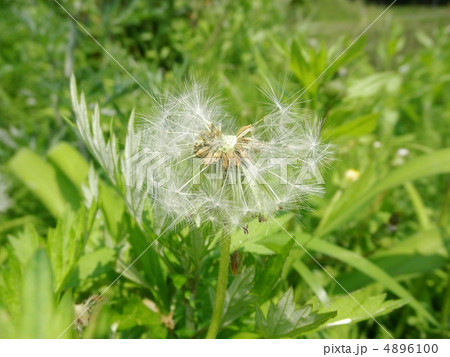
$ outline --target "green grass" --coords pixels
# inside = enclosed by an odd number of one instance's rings
[[[71,1],[62,3],[135,78],[151,92],[177,85],[192,75],[210,84],[212,93],[222,98],[227,109],[244,126],[262,116],[264,96],[257,88],[279,81],[290,96],[311,85],[302,97],[303,106],[324,119],[323,138],[334,146],[334,159],[323,172],[325,196],[309,200],[307,209],[277,217],[285,229],[315,257],[315,262],[275,221],[249,223],[247,236],[241,229],[233,232],[232,243],[237,274],[229,273],[222,326],[217,337],[264,338],[270,337],[329,338],[381,338],[390,337],[318,266],[317,261],[350,292],[395,338],[448,338],[450,322],[450,281],[449,277],[450,211],[450,45],[449,8],[394,7],[311,86],[313,82],[384,8],[340,0],[335,12],[330,10],[329,1],[273,2],[268,0],[215,2],[201,1],[154,2],[151,8],[145,2],[97,1],[83,3],[75,10]],[[135,105],[138,114],[145,110],[147,98],[142,89],[53,2],[6,2],[1,5],[0,47],[0,187],[11,200],[9,207],[0,212],[0,337],[58,337],[84,309],[86,313],[61,336],[75,338],[204,338],[212,315],[220,249],[213,231],[207,226],[199,228],[180,225],[164,234],[108,291],[104,290],[155,240],[161,230],[161,218],[145,205],[141,219],[125,205],[126,187],[111,181],[104,169],[94,159],[76,131],[70,98],[69,76],[73,72],[89,103],[101,104],[101,128],[106,137],[117,137],[120,152],[124,147],[128,120]],[[358,171],[360,177],[354,182],[346,173],[349,169]],[[332,324],[346,318],[352,323],[338,326]]]

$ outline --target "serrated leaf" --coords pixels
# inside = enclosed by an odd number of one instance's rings
[[[39,237],[37,232],[35,228],[31,225],[27,225],[22,232],[18,232],[16,236],[8,235],[8,240],[11,245],[14,254],[20,262],[22,266],[26,265],[26,264],[33,255],[39,246]]]
[[[313,306],[317,306],[319,312],[337,311],[337,315],[318,328],[319,330],[325,328],[339,325],[350,324],[365,320],[371,319],[375,317],[387,314],[396,309],[399,308],[407,303],[407,299],[387,300],[386,302],[386,294],[381,294],[374,296],[370,296],[368,290],[360,290],[351,293],[354,298],[347,295],[338,297],[334,299],[327,306],[323,307],[318,306],[317,303],[316,297],[312,300]],[[354,302],[353,298],[361,305],[365,308],[363,309]]]
[[[10,244],[8,248],[8,261],[4,269],[0,270],[0,303],[5,306],[13,317],[18,317],[21,300],[22,278],[29,263],[39,246],[39,238],[38,234],[33,226],[27,225],[24,230],[16,234],[16,236],[8,235],[8,240]]]
[[[222,325],[225,326],[229,324],[243,315],[250,310],[251,305],[256,299],[256,297],[251,295],[255,273],[254,268],[244,269],[236,276],[231,284],[228,288],[226,294],[223,311]]]
[[[269,338],[294,337],[323,325],[326,321],[336,316],[336,311],[330,311],[323,313],[319,313],[313,310],[313,306],[309,305],[299,308],[296,305],[293,298],[294,294],[293,289],[289,288],[287,292],[283,296],[275,306],[271,301],[268,312],[266,317],[259,307],[256,312],[256,331],[264,337]]]
[[[89,279],[93,279],[99,276],[108,272],[113,271],[114,267],[113,263],[115,262],[116,253],[112,248],[103,247],[91,253],[83,255],[79,260],[65,288],[80,286]]]
[[[345,263],[351,266],[380,283],[399,297],[406,299],[412,308],[418,313],[425,317],[428,321],[436,325],[438,324],[436,320],[418,300],[389,274],[366,258],[354,252],[318,238],[315,238],[309,241],[308,246],[309,250],[319,252],[328,255]]]
[[[56,228],[49,230],[47,239],[48,245],[48,250],[55,278],[55,291],[60,291],[64,283],[69,277],[81,252],[84,239],[85,224],[84,217],[84,211],[82,208],[76,215],[73,211],[68,209],[64,215],[58,220]]]
[[[21,264],[17,257],[13,253],[11,248],[9,248],[8,251],[9,258],[8,259],[7,265],[3,265],[0,271],[0,305],[4,306],[8,311],[10,315],[14,318],[19,315],[19,311],[21,291],[22,274],[21,269]]]

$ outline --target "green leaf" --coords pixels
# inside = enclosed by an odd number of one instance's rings
[[[412,203],[418,219],[421,229],[425,230],[430,228],[430,221],[428,217],[425,206],[421,197],[419,193],[413,184],[408,182],[404,184],[404,186],[407,192]]]
[[[17,333],[16,331],[16,327],[14,324],[10,314],[4,309],[0,307],[0,339],[11,339],[15,338]],[[1,298],[1,293],[0,296]]]
[[[299,44],[295,41],[293,41],[291,46],[290,67],[294,74],[304,87],[308,87],[317,77],[312,68],[311,67],[309,60],[305,52],[301,48]],[[310,90],[314,93],[316,92],[317,84],[311,86]]]
[[[188,279],[186,276],[179,274],[172,274],[171,277],[171,279],[175,288],[179,290],[182,288]]]
[[[294,240],[290,239],[283,248],[281,252],[273,256],[266,257],[262,258],[265,260],[261,271],[258,271],[258,278],[255,284],[255,293],[258,297],[259,303],[267,299],[275,289],[277,285],[281,278],[282,272],[284,265],[294,243]]]
[[[73,270],[81,252],[84,241],[85,224],[84,215],[86,210],[82,209],[76,214],[71,210],[67,210],[65,214],[58,219],[56,228],[49,230],[47,239],[48,245],[48,250],[55,278],[55,291],[60,291]]]
[[[37,232],[33,225],[27,225],[22,232],[17,233],[17,236],[8,236],[9,243],[10,243],[14,254],[20,262],[22,266],[25,266],[31,258],[39,246],[39,237]]]
[[[270,222],[260,222],[256,219],[249,223],[247,228],[248,234],[244,233],[244,231],[239,229],[233,231],[231,238],[232,240],[232,247],[236,250],[242,248],[246,252],[262,255],[272,255],[282,252],[283,247],[292,239],[283,232],[280,232],[279,226]],[[276,219],[282,224],[287,223],[292,217],[289,215],[284,215]]]
[[[155,251],[154,246],[148,247],[153,243],[148,238],[144,236],[137,226],[131,222],[129,231],[130,233],[129,239],[134,257],[139,257],[145,250],[145,254],[141,256],[135,265],[143,271],[146,281],[154,296],[154,298],[162,312],[163,313],[168,313],[170,309],[166,279],[166,275],[162,267],[158,253]]]
[[[64,142],[60,142],[47,153],[49,161],[63,173],[76,188],[81,192],[81,184],[85,181],[88,176],[89,169],[89,165],[79,152],[69,144]]]
[[[76,189],[67,178],[64,174],[46,162],[34,152],[26,148],[21,148],[7,164],[15,176],[36,195],[53,216],[57,217],[58,215],[63,214],[67,205],[76,210],[80,204],[80,197]]]
[[[293,299],[294,292],[291,287],[283,296],[275,306],[271,301],[268,312],[266,317],[259,307],[256,312],[256,331],[262,336],[268,338],[294,337],[300,334],[316,328],[322,325],[328,320],[336,315],[335,311],[331,312],[319,313],[313,310],[312,305],[307,305],[298,309]]]
[[[354,217],[357,212],[365,205],[378,195],[383,192],[406,182],[433,175],[450,172],[450,149],[446,148],[413,159],[401,166],[393,170],[374,184],[370,182],[358,182],[344,193],[336,203],[331,211],[320,224],[315,233],[316,236],[322,236],[332,231]]]
[[[369,259],[371,262],[390,274],[392,277],[403,276],[408,276],[428,273],[446,266],[448,262],[448,253],[443,240],[442,234],[438,229],[434,228],[414,235],[405,239],[388,249],[380,250]],[[367,285],[373,280],[363,272],[355,271],[354,272],[343,274],[337,277],[338,281],[349,290],[355,290]]]
[[[256,297],[251,295],[255,273],[253,268],[248,269],[244,269],[236,276],[231,284],[228,288],[226,294],[223,311],[222,326],[226,326],[240,317],[250,310],[251,305],[256,299]]]
[[[56,308],[54,314],[52,322],[52,331],[51,335],[55,338],[73,338],[74,330],[71,325],[75,318],[74,313],[74,302],[72,296],[70,292],[66,292],[63,296]]]
[[[372,75],[354,81],[349,85],[347,97],[349,99],[357,99],[364,98],[375,97],[379,94],[384,96],[385,95],[393,95],[397,93],[401,87],[402,79],[400,75],[396,73],[392,72],[386,72],[382,73],[376,73]]]
[[[82,336],[83,339],[104,339],[111,338],[111,324],[113,323],[112,318],[112,309],[109,305],[105,304],[106,305],[98,305],[94,307],[92,312],[89,318],[89,323],[83,331]]]
[[[10,245],[7,249],[8,253],[8,260],[4,269],[0,270],[0,303],[7,307],[8,311],[14,318],[18,317],[20,308],[22,289],[22,277],[30,261],[39,247],[39,238],[38,234],[33,226],[27,225],[24,229],[15,236],[10,235],[8,238]]]
[[[21,297],[21,290],[22,274],[21,270],[22,266],[17,257],[12,253],[12,248],[8,248],[8,259],[7,264],[3,265],[1,270],[0,268],[0,305],[4,306],[8,311],[12,318],[16,318],[19,314]]]
[[[115,250],[105,247],[103,247],[91,253],[83,255],[79,260],[65,288],[80,286],[88,280],[96,278],[106,273],[114,270],[114,265],[116,254]]]
[[[116,263],[116,271],[119,271],[124,272],[122,276],[145,288],[150,289],[150,287],[144,276],[140,273],[136,267],[132,266],[131,266],[120,259],[118,259]]]
[[[104,215],[106,222],[108,228],[112,236],[118,238],[122,221],[122,217],[125,210],[125,205],[122,198],[120,196],[113,188],[104,184],[101,184],[99,193],[100,199],[100,207]]]
[[[256,333],[252,332],[243,331],[235,334],[228,338],[233,339],[256,339],[260,338],[260,335]]]
[[[338,56],[333,56],[333,58],[337,58],[335,62],[330,69],[332,73],[328,74],[328,78],[338,70],[338,69],[344,65],[348,64],[361,55],[365,46],[366,42],[366,37],[360,38],[354,43],[346,48],[345,52]]]
[[[391,291],[399,297],[407,300],[411,306],[417,313],[423,315],[430,323],[437,324],[435,319],[418,301],[389,274],[367,259],[356,253],[333,244],[322,240],[318,238],[310,239],[307,246],[309,251],[310,250],[325,254],[345,263],[357,269],[382,285]]]
[[[325,325],[321,325],[318,330],[338,325],[351,324],[361,321],[371,319],[371,318],[387,314],[394,310],[403,306],[408,302],[405,299],[391,300],[386,301],[386,294],[380,294],[375,296],[371,296],[368,290],[361,290],[352,292],[352,297],[364,307],[365,311],[358,305],[354,301],[350,296],[346,295],[334,298],[327,306],[322,307],[318,304],[316,299],[312,299],[313,306],[317,306],[319,312],[323,313],[324,312],[337,311],[337,315],[329,320]]]
[[[308,89],[313,95],[317,93],[319,83],[319,79],[322,81],[333,77],[339,68],[345,64],[349,63],[361,53],[365,43],[364,39],[360,39],[342,53],[333,55],[333,51],[328,51],[328,48],[323,41],[320,47],[315,48],[305,43],[300,43],[296,41],[292,41],[290,56],[290,68],[302,85],[307,88],[311,85]],[[334,62],[330,61],[332,57]]]
[[[429,37],[426,33],[421,30],[415,32],[415,36],[418,41],[424,46],[428,48],[432,48],[435,44],[433,39]]]
[[[325,129],[322,136],[329,138],[344,137],[354,137],[361,136],[369,134],[375,130],[377,125],[378,120],[380,115],[379,113],[371,113],[352,120],[348,121],[338,127]]]
[[[323,303],[328,303],[328,296],[324,288],[320,284],[311,271],[301,260],[302,259],[298,259],[292,263],[292,267],[299,273],[301,277],[306,283],[313,291],[319,300]]]
[[[39,249],[34,255],[28,265],[23,277],[23,283],[22,287],[20,335],[21,338],[46,338],[53,337],[51,334],[54,307],[53,284],[53,280],[50,262],[47,254],[45,250]]]
[[[7,221],[0,223],[0,233],[2,233],[15,228],[28,225],[32,225],[36,223],[38,217],[30,215],[26,215],[28,216],[23,216],[18,218],[10,219]]]
[[[152,310],[148,307],[137,297],[133,297],[130,299],[122,302],[121,306],[118,306],[120,312],[114,316],[114,320],[118,323],[117,331],[125,331],[133,329],[139,326],[144,326],[143,331],[147,331],[148,335],[144,337],[155,338],[166,338],[167,336],[168,330],[161,321],[161,317],[159,313]]]

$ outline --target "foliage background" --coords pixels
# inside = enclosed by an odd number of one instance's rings
[[[449,238],[450,180],[450,96],[449,7],[398,6],[391,9],[302,96],[303,104],[325,118],[324,138],[335,145],[336,159],[325,173],[326,196],[310,201],[311,210],[302,210],[297,217],[279,217],[287,228],[337,280],[361,302],[396,338],[448,338],[450,318]],[[132,107],[146,101],[142,89],[52,1],[6,1],[0,5],[0,201],[0,337],[57,337],[89,303],[156,237],[151,217],[148,230],[140,230],[120,196],[97,165],[98,194],[88,180],[89,167],[94,162],[70,124],[73,120],[68,81],[73,71],[89,102],[100,102],[103,130],[123,139]],[[207,1],[98,1],[60,1],[63,6],[147,89],[162,88],[192,75],[206,80],[243,125],[261,116],[264,97],[258,89],[268,80],[279,81],[291,95],[310,85],[384,8],[359,1],[338,0],[304,1]],[[345,294],[339,286],[274,223],[250,225],[248,237],[240,231],[233,236],[239,274],[231,275],[228,300],[221,337],[387,338],[387,334]],[[159,338],[203,338],[210,319],[219,249],[208,231],[180,229],[164,236],[62,337]],[[291,307],[309,304],[322,315],[337,310],[337,315],[303,330],[288,324],[286,333],[271,322],[269,305],[282,307],[283,302]],[[353,182],[348,170],[358,171],[359,179]],[[326,326],[350,318],[351,324]],[[94,198],[86,206],[89,188]]]

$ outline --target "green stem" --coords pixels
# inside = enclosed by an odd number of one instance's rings
[[[212,317],[210,325],[207,333],[206,338],[211,339],[215,339],[219,330],[222,316],[223,312],[223,308],[226,295],[227,286],[228,278],[228,271],[230,250],[231,240],[231,236],[224,230],[220,257],[218,278],[216,290],[216,294]]]

